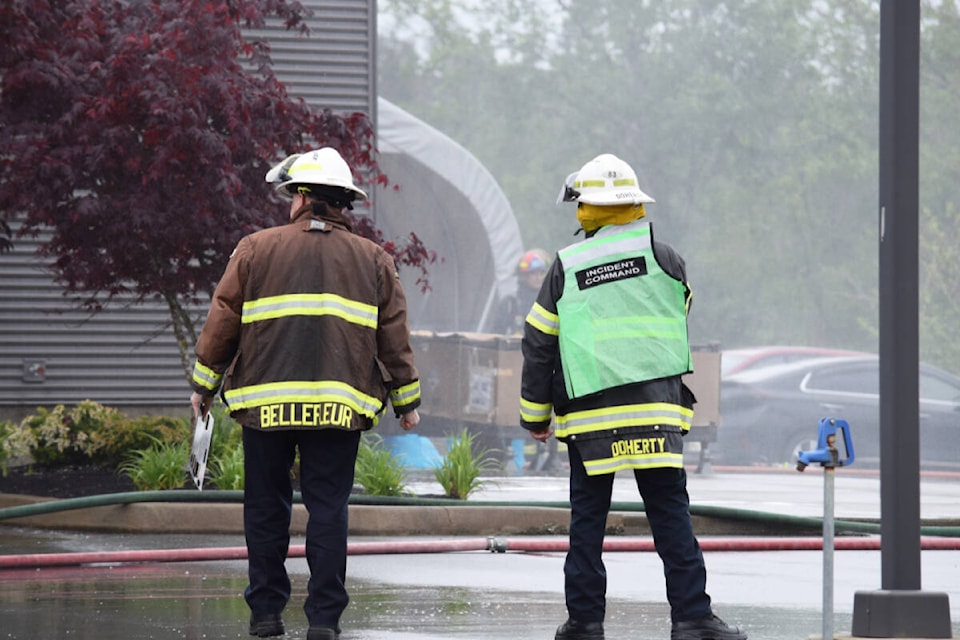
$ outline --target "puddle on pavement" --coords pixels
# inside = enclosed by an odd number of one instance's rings
[[[204,640],[248,638],[246,625],[249,614],[241,595],[247,581],[238,563],[200,563],[187,565],[140,565],[33,569],[0,571],[0,638],[30,640],[36,638],[96,638],[103,640],[138,638]],[[419,587],[350,581],[351,603],[342,621],[342,640],[404,640],[418,638],[508,639],[527,638],[550,638],[564,615],[562,596],[527,592]],[[749,621],[750,637],[770,640],[806,638],[820,631],[820,617],[810,611],[724,607],[726,619]],[[662,603],[644,603],[610,600],[606,625],[608,638],[669,638],[668,608]],[[307,625],[301,609],[306,578],[294,574],[294,593],[285,615],[289,639],[305,639]],[[836,629],[849,628],[849,616],[838,616]]]

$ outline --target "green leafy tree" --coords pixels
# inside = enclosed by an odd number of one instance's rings
[[[556,248],[573,240],[574,210],[553,204],[561,179],[597,153],[610,150],[630,161],[657,203],[647,208],[657,231],[686,257],[695,299],[690,330],[695,341],[719,340],[727,346],[779,341],[867,348],[875,347],[876,283],[876,166],[878,21],[876,2],[859,2],[671,0],[664,2],[566,0],[561,3],[509,0],[481,5],[466,19],[444,0],[390,0],[386,10],[404,17],[382,37],[397,55],[393,78],[380,77],[384,94],[444,130],[482,159],[506,191],[520,222],[525,244]],[[511,26],[509,9],[521,6],[530,14]],[[526,36],[531,24],[539,28],[541,45],[533,45]],[[469,50],[471,62],[446,63]],[[458,119],[464,103],[470,115]]]
[[[132,0],[109,2],[94,0],[12,0],[0,6],[0,78],[0,232],[8,242],[18,234],[53,233],[40,254],[52,260],[53,275],[68,293],[80,296],[83,306],[96,312],[112,298],[161,299],[168,305],[185,364],[196,334],[191,306],[210,293],[238,239],[244,234],[285,221],[286,208],[262,178],[273,163],[288,154],[319,145],[335,146],[361,176],[386,181],[377,171],[371,123],[364,113],[337,115],[328,110],[318,111],[288,94],[271,69],[268,43],[246,40],[244,29],[261,27],[271,15],[302,31],[303,6],[283,0]],[[425,268],[430,256],[412,233],[408,244],[382,243],[403,263]],[[363,220],[360,231],[376,236],[377,230]]]
[[[955,2],[923,4],[922,14],[924,21],[921,44],[920,183],[920,335],[921,359],[960,373],[960,326],[956,320],[960,312],[960,249],[957,242],[960,232],[960,195],[957,190],[960,179],[960,129],[955,124],[960,101],[960,9]]]

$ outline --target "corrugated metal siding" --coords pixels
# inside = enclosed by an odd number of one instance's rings
[[[89,398],[105,404],[134,406],[177,404],[184,406],[189,393],[165,305],[158,302],[131,306],[129,300],[118,300],[102,313],[93,315],[80,309],[53,281],[43,262],[33,254],[43,238],[36,239],[17,239],[14,251],[0,257],[0,406],[20,405],[32,410],[36,406],[63,403],[71,404]],[[32,374],[31,367],[43,367],[42,375]]]
[[[301,3],[314,13],[305,21],[310,31],[305,37],[297,30],[288,30],[279,22],[272,23],[267,29],[249,32],[253,37],[266,38],[270,43],[274,69],[278,77],[287,87],[289,93],[303,98],[311,105],[320,108],[329,108],[340,113],[358,111],[374,116],[376,104],[375,44],[376,32],[376,1],[372,0],[306,1]]]
[[[78,309],[63,293],[34,252],[42,239],[18,238],[13,252],[0,255],[0,418],[16,418],[34,411],[36,407],[70,404],[87,399],[117,407],[164,408],[186,409],[189,392],[166,306],[160,301],[131,306],[122,299],[95,316]],[[375,118],[375,58],[376,0],[307,0],[302,3],[314,12],[307,22],[312,33],[305,38],[276,24],[250,35],[269,39],[277,75],[286,84],[291,95],[302,96],[313,106],[341,112],[362,111]],[[30,372],[31,364],[45,367],[42,382]],[[202,319],[205,309],[197,309]]]

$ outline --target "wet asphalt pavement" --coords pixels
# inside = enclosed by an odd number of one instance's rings
[[[565,615],[562,587],[563,551],[546,550],[496,552],[484,551],[354,554],[348,559],[348,587],[352,600],[342,620],[343,640],[455,639],[550,639]],[[241,596],[246,582],[244,560],[201,561],[0,569],[0,638],[195,639],[246,638],[249,613]],[[822,634],[823,553],[819,551],[705,551],[709,590],[717,613],[729,622],[741,624],[753,640],[807,639]],[[606,552],[609,585],[606,636],[610,640],[652,640],[669,638],[669,610],[665,603],[662,567],[655,552]],[[822,483],[816,475],[718,473],[701,477],[690,475],[690,492],[693,503],[822,517]],[[184,548],[242,548],[243,535],[126,534],[44,530],[7,525],[0,527],[0,555]],[[837,638],[850,635],[854,593],[881,589],[880,551],[834,551],[833,625]],[[921,558],[924,591],[948,593],[954,637],[960,637],[960,550],[925,550]],[[879,517],[879,483],[876,477],[839,475],[837,479],[836,518]],[[476,497],[480,500],[564,500],[565,478],[518,478],[505,480]],[[960,519],[960,480],[954,477],[922,482],[922,518]],[[302,557],[288,560],[295,593],[286,611],[287,639],[306,638],[306,620],[301,610],[308,572]],[[635,488],[617,478],[614,500],[633,499]],[[351,538],[351,542],[402,543],[406,538]],[[562,536],[527,538],[534,541],[566,540]]]

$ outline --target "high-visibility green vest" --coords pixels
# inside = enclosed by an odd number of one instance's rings
[[[630,383],[642,382],[687,373],[693,369],[687,333],[685,284],[663,271],[654,257],[650,227],[646,221],[639,220],[623,225],[607,225],[593,236],[560,251],[559,256],[564,268],[565,281],[563,293],[557,304],[559,320],[559,343],[567,393],[571,399]]]

